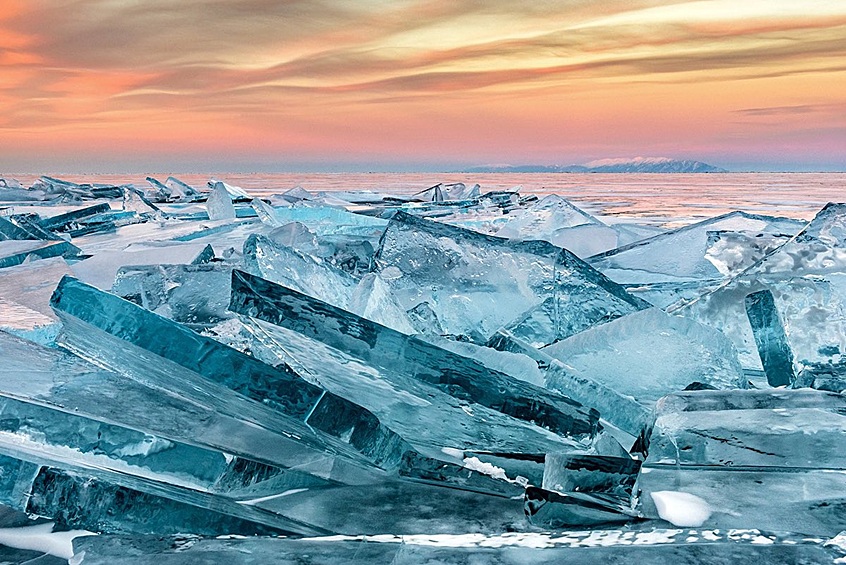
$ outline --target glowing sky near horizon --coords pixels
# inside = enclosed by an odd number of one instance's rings
[[[566,164],[637,155],[698,159],[734,170],[846,170],[846,1],[780,0],[569,0],[523,3],[498,0],[240,0],[3,0],[0,4],[0,171],[212,170],[430,170],[489,163]]]

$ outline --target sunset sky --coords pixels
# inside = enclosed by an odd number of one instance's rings
[[[0,0],[0,172],[252,171],[447,170],[478,164],[570,164],[611,157],[656,156],[698,159],[733,170],[846,170],[846,0],[795,0],[574,0],[521,2],[494,0],[369,1],[365,0]]]

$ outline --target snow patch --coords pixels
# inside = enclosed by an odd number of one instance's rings
[[[711,516],[712,510],[708,503],[701,498],[692,494],[678,491],[655,491],[651,496],[660,517],[676,526],[685,527],[699,527]]]
[[[75,530],[60,532],[53,532],[54,522],[48,522],[38,525],[15,528],[0,528],[0,544],[11,548],[43,552],[59,558],[70,559],[74,554],[72,544],[74,538],[82,536],[97,535],[96,533],[84,530]]]

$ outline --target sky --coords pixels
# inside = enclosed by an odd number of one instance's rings
[[[487,164],[570,164],[605,158],[657,156],[700,160],[732,170],[846,170],[846,3],[842,0],[534,0],[528,3],[498,0],[1,0],[0,5],[0,172],[267,171],[429,171]]]

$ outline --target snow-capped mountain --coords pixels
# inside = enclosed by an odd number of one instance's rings
[[[680,160],[663,157],[636,157],[632,158],[599,159],[580,165],[519,165],[515,166],[504,165],[473,167],[462,172],[471,173],[497,172],[516,173],[659,173],[715,173],[728,171],[703,162],[694,160]]]

